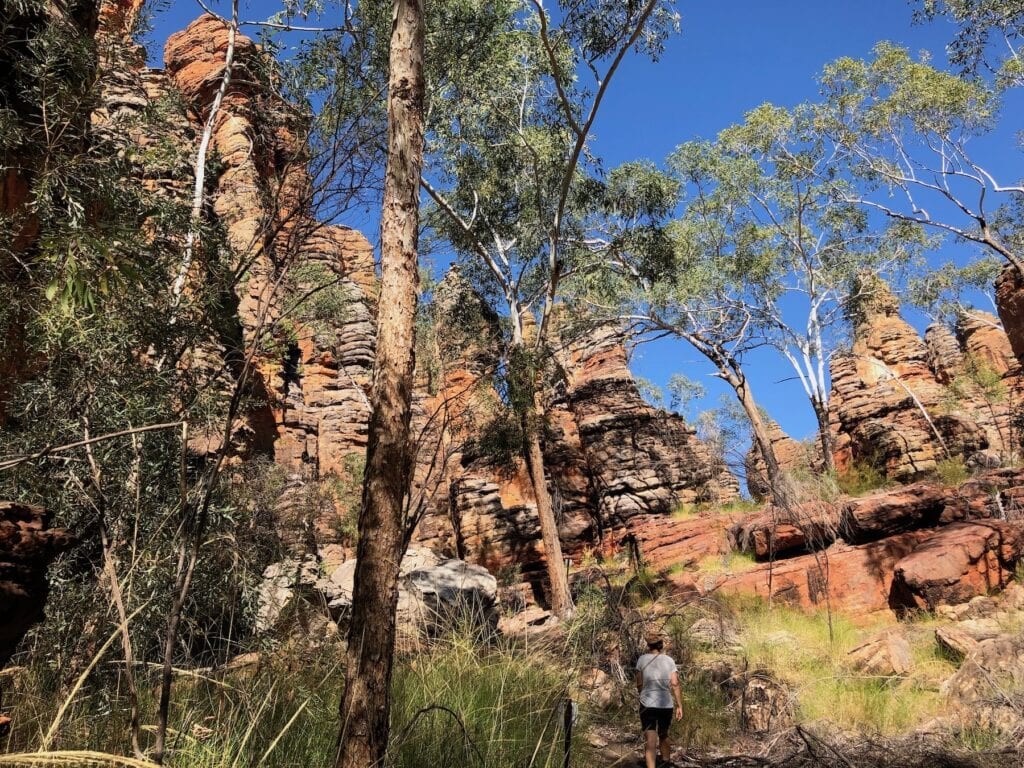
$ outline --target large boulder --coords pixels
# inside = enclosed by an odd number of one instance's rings
[[[493,631],[497,624],[496,604],[498,587],[497,580],[485,568],[456,559],[449,559],[434,566],[415,568],[404,578],[403,585],[418,601],[421,608],[421,620],[423,628],[431,634],[455,622],[469,620],[473,626],[488,632]]]
[[[909,554],[898,562],[895,568],[892,595],[893,607],[899,609],[921,609],[934,610],[938,605],[961,603],[1005,586],[1011,579],[1024,547],[1024,528],[1023,524],[994,520],[955,523],[938,530]]]
[[[889,610],[891,589],[895,565],[929,535],[931,531],[911,531],[855,547],[840,541],[819,552],[759,564],[742,572],[721,576],[702,591],[724,594],[750,594],[807,609],[820,609],[829,600],[833,608],[839,608],[852,615],[864,615]],[[686,586],[685,581],[691,581],[686,573],[671,573],[669,579],[676,585]]]
[[[964,621],[938,627],[935,631],[935,638],[938,645],[948,654],[954,657],[965,657],[978,647],[981,642],[995,638],[1001,635],[1002,631],[998,623],[992,619],[969,619]]]
[[[848,660],[852,667],[866,674],[883,677],[901,676],[909,672],[913,665],[912,651],[909,642],[902,632],[894,629],[884,632],[850,651]]]
[[[840,528],[845,539],[855,543],[865,542],[902,532],[937,525],[945,507],[947,492],[940,484],[923,482],[906,486],[896,490],[888,490],[852,500],[844,504],[841,514]]]
[[[402,560],[396,616],[399,636],[405,640],[414,640],[435,634],[456,621],[468,621],[485,633],[493,631],[497,623],[497,580],[483,567],[455,559],[443,560],[429,549],[411,548]],[[303,560],[288,560],[273,564],[266,569],[258,597],[257,631],[279,630],[297,623],[305,630],[320,625],[327,617],[333,622],[346,623],[351,615],[356,560],[345,561],[326,574],[321,573],[321,564],[311,557]],[[310,621],[309,615],[321,616],[321,622]]]

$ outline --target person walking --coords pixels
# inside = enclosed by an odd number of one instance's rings
[[[636,683],[640,696],[640,720],[645,742],[645,754],[646,768],[663,768],[671,765],[671,744],[668,737],[669,729],[673,718],[678,721],[683,717],[682,700],[676,664],[674,660],[663,652],[664,642],[660,635],[650,635],[646,641],[648,651],[639,657],[636,666]],[[659,749],[661,760],[657,760]]]

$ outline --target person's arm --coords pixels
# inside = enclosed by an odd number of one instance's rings
[[[681,689],[677,672],[673,672],[670,679],[670,684],[672,693],[675,703],[675,710],[674,714],[676,720],[681,720],[683,715]]]
[[[644,681],[643,672],[639,670],[635,670],[635,682],[638,692],[642,692],[644,685]]]

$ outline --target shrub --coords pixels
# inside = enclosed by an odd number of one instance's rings
[[[881,469],[873,462],[861,459],[854,461],[850,467],[836,478],[836,484],[842,493],[849,496],[858,496],[866,494],[872,491],[883,489],[889,486],[890,482]]]
[[[946,486],[959,486],[970,478],[970,472],[960,457],[951,457],[937,462],[935,473],[936,477]]]

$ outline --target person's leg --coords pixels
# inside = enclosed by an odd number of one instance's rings
[[[658,730],[660,753],[661,760],[665,763],[669,763],[671,759],[671,745],[669,739],[669,730],[671,723],[673,711],[670,709],[660,711],[659,715]]]
[[[645,743],[645,756],[646,768],[657,768],[658,745],[659,741],[656,729],[648,729],[644,731]]]
[[[671,760],[671,742],[667,734],[660,738],[660,753],[663,761],[668,762]]]

